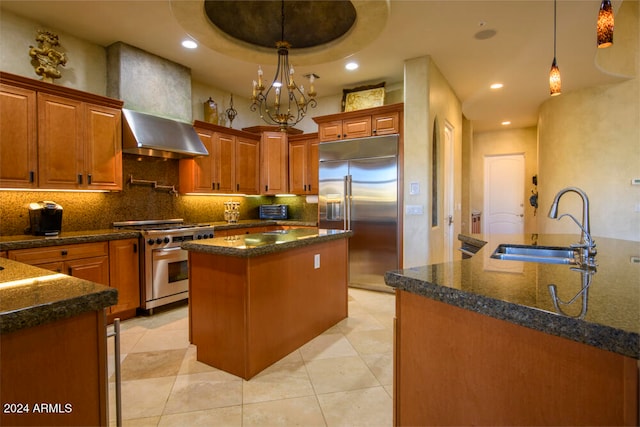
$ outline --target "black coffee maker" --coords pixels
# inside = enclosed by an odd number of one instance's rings
[[[56,236],[61,232],[61,228],[63,208],[58,204],[52,201],[41,201],[39,202],[30,203],[29,208],[30,228],[33,235]]]

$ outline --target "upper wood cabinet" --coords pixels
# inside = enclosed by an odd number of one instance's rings
[[[299,195],[318,194],[318,168],[319,164],[318,151],[319,141],[317,132],[311,134],[295,135],[289,137],[289,192],[293,194]]]
[[[234,193],[259,194],[259,137],[247,133],[199,121],[195,121],[195,130],[209,153],[209,156],[185,159],[181,159],[179,163],[180,177],[180,193]]]
[[[37,188],[36,176],[37,172],[37,125],[36,92],[33,90],[16,87],[0,83],[0,187],[7,188]]]
[[[319,141],[322,142],[382,135],[402,133],[402,123],[403,103],[362,110],[324,116],[314,117],[313,119],[318,125],[318,133]]]
[[[0,109],[2,107],[0,141],[0,187],[7,188],[80,189],[122,190],[121,113],[122,101],[112,99],[5,73],[0,73]]]
[[[288,192],[288,156],[287,133],[277,131],[275,132],[263,132],[261,137],[260,152],[260,194],[267,195],[283,194]]]

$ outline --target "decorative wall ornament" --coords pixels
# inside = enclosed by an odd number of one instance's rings
[[[354,111],[362,109],[377,107],[384,105],[385,93],[385,82],[380,82],[382,83],[371,85],[361,86],[351,89],[343,89],[342,105],[341,106],[343,112]]]
[[[38,30],[38,34],[35,40],[38,42],[38,47],[30,46],[29,54],[32,59],[31,63],[34,67],[35,73],[40,76],[42,81],[52,83],[56,79],[61,77],[61,72],[57,69],[60,65],[65,66],[67,59],[66,54],[57,50],[54,48],[60,46],[58,36],[48,31],[42,30]]]
[[[236,116],[237,116],[237,112],[234,108],[233,103],[233,94],[231,94],[230,97],[230,102],[229,107],[225,112],[226,115],[229,120],[229,127],[232,128],[232,123]]]

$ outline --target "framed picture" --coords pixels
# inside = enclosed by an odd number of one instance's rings
[[[384,105],[385,91],[385,82],[383,82],[378,84],[358,87],[353,89],[343,89],[342,108],[342,112],[354,111],[363,109],[376,107]]]

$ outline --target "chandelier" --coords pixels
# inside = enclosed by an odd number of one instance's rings
[[[284,38],[284,0],[281,6],[281,40],[276,43],[278,58],[277,68],[271,85],[265,88],[263,80],[263,69],[258,65],[258,79],[253,81],[251,111],[258,112],[261,119],[270,125],[277,125],[283,132],[289,127],[294,126],[304,118],[309,106],[315,108],[317,104],[315,97],[314,80],[317,76],[310,74],[309,79],[310,86],[307,93],[302,85],[297,85],[294,79],[294,68],[289,63],[288,52],[291,46]]]

